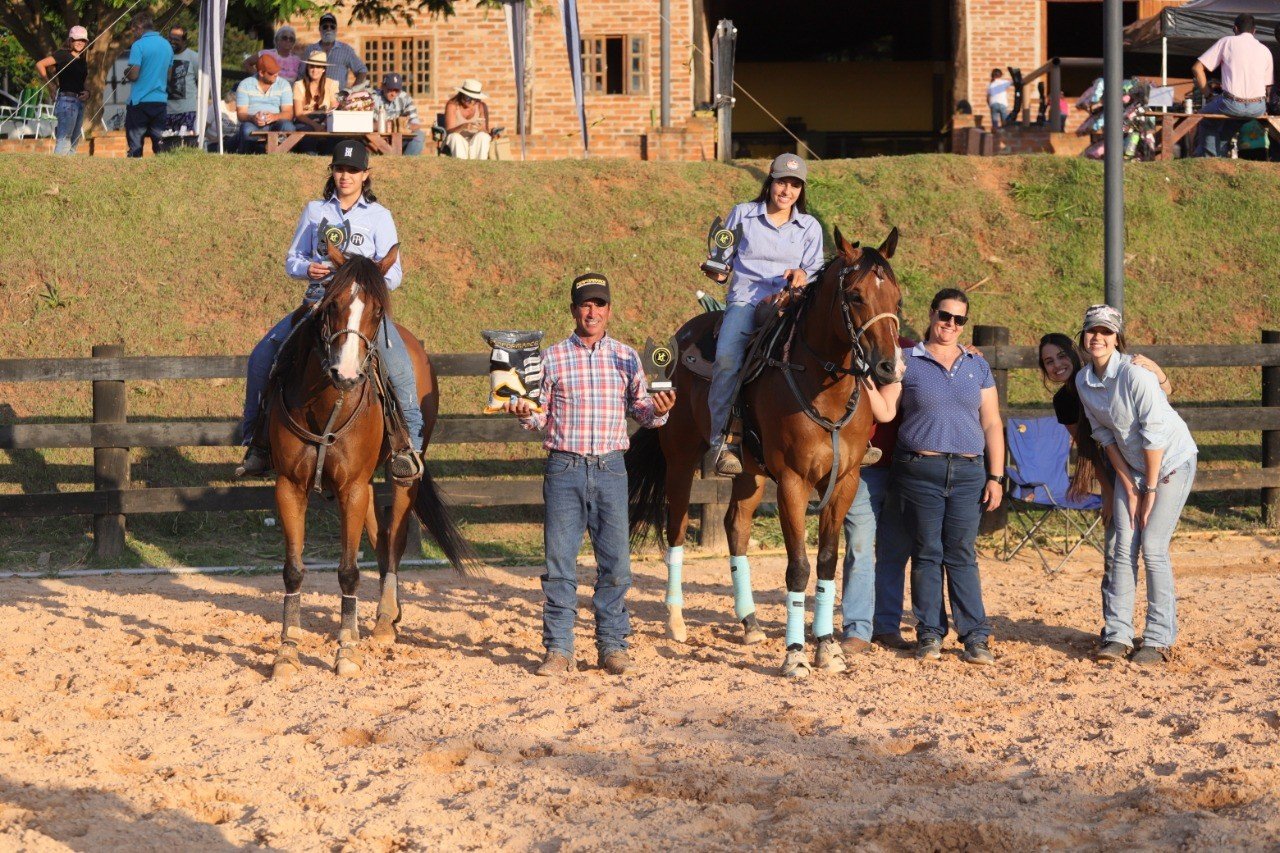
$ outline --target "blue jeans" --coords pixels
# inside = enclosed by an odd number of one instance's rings
[[[393,323],[387,323],[391,340],[388,346],[387,337],[381,328],[374,340],[384,364],[394,394],[404,416],[413,448],[419,451],[423,448],[423,418],[418,397],[413,367],[402,339]],[[270,376],[270,372],[280,348],[292,328],[292,312],[278,322],[254,348],[249,359],[244,415],[242,422],[242,445],[253,444],[253,431],[261,410],[261,397]]]
[[[1010,112],[1008,105],[1000,103],[989,103],[989,107],[992,124],[992,129],[999,129],[1004,127],[1008,120]]]
[[[138,158],[142,157],[144,137],[150,137],[152,144],[152,153],[156,154],[163,150],[162,136],[168,104],[163,101],[128,104],[126,108],[125,126],[127,146],[127,157]]]
[[[975,544],[982,513],[981,496],[987,479],[983,456],[970,459],[956,456],[923,456],[902,450],[895,452],[892,471],[902,501],[904,525],[913,538],[911,583],[913,608],[919,638],[945,636],[948,628],[943,602],[944,569],[956,633],[963,643],[985,641],[992,631],[983,604]]]
[[[1201,140],[1205,156],[1222,157],[1229,156],[1229,146],[1231,138],[1238,132],[1245,122],[1216,119],[1202,121],[1200,126]],[[1200,112],[1238,116],[1245,120],[1259,117],[1265,114],[1265,102],[1241,103],[1228,95],[1220,94],[1206,102]]]
[[[1145,566],[1147,601],[1146,623],[1143,635],[1145,645],[1168,648],[1175,642],[1177,633],[1176,603],[1169,545],[1195,478],[1196,461],[1194,457],[1158,483],[1155,505],[1145,527],[1137,530],[1130,524],[1128,495],[1117,479],[1113,504],[1113,535],[1109,544],[1111,549],[1102,584],[1103,621],[1102,642],[1117,642],[1132,647],[1134,639],[1133,612],[1138,570],[1138,557],[1141,552]]]
[[[289,120],[279,120],[262,127],[251,121],[241,123],[238,131],[236,144],[240,153],[249,153],[256,150],[260,147],[265,147],[265,142],[261,139],[250,135],[256,131],[290,132],[296,129],[294,123]]]
[[[628,480],[622,453],[616,451],[600,456],[587,456],[552,450],[546,462],[543,491],[545,506],[544,543],[547,571],[541,578],[545,598],[543,616],[543,640],[545,648],[573,657],[573,630],[577,609],[577,583],[576,562],[584,531],[589,533],[597,565],[597,577],[592,600],[596,618],[596,642],[600,655],[626,647],[631,630],[625,597],[631,582],[628,524]]]
[[[402,154],[408,156],[417,156],[423,153],[425,146],[425,131],[416,131],[411,134],[405,134],[403,137],[403,143]]]
[[[900,499],[890,490],[891,469],[887,467],[869,467],[861,469],[861,484],[844,522],[845,550],[842,596],[843,637],[869,640],[872,635],[899,634],[901,630],[906,565],[911,556],[911,543],[903,526]]]
[[[74,154],[78,142],[81,135],[84,110],[84,102],[74,95],[60,93],[55,101],[54,112],[56,122],[54,154],[63,155]]]
[[[710,412],[712,446],[718,445],[728,422],[744,357],[752,334],[756,330],[755,315],[756,305],[744,302],[734,302],[727,305],[718,338],[716,354],[708,400]]]

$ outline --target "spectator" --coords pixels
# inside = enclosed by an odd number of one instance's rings
[[[1103,631],[1096,659],[1102,664],[1126,658],[1141,665],[1154,665],[1166,662],[1177,635],[1176,600],[1168,546],[1195,478],[1198,450],[1185,423],[1169,404],[1152,371],[1135,368],[1125,349],[1122,314],[1109,305],[1094,305],[1086,311],[1079,342],[1089,362],[1074,381],[1095,440],[1106,454],[1115,472],[1112,523],[1114,529],[1102,586]],[[1134,643],[1133,609],[1140,551],[1145,565],[1147,600],[1146,622],[1141,647],[1129,655]]]
[[[197,100],[199,61],[197,53],[188,47],[188,36],[184,27],[176,26],[170,29],[169,42],[175,54],[171,65],[167,92],[168,96],[166,130],[182,133],[194,131]]]
[[[328,61],[327,76],[338,83],[340,89],[357,88],[367,80],[368,69],[356,52],[349,44],[337,40],[337,19],[333,13],[325,13],[319,20],[320,41],[309,46],[305,51],[307,55],[318,50],[326,51]],[[354,75],[354,81],[348,86],[348,73]]]
[[[1202,113],[1237,116],[1242,119],[1257,118],[1264,115],[1267,89],[1273,83],[1273,61],[1270,51],[1256,39],[1254,17],[1249,14],[1239,14],[1234,21],[1233,35],[1221,38],[1196,60],[1191,70],[1197,85],[1206,95]],[[1205,156],[1228,156],[1231,138],[1242,125],[1243,121],[1207,119],[1201,123],[1201,139]],[[1210,96],[1207,72],[1220,69],[1222,94]]]
[[[65,48],[55,51],[49,56],[36,63],[36,69],[42,80],[51,81],[57,95],[55,100],[54,111],[56,121],[54,154],[73,155],[82,132],[84,106],[87,96],[86,82],[88,69],[83,53],[88,43],[87,30],[82,26],[72,26],[69,31]]]
[[[445,121],[446,143],[452,156],[459,159],[472,159],[483,160],[488,158],[491,139],[489,131],[489,117],[481,82],[476,79],[465,79],[445,105]]]
[[[375,107],[383,107],[387,120],[402,119],[403,147],[403,155],[421,155],[425,146],[425,136],[414,100],[405,90],[402,75],[395,73],[387,73],[383,78],[381,87],[374,95]]]
[[[251,134],[261,130],[287,132],[295,130],[293,122],[294,111],[292,90],[288,83],[279,78],[279,64],[273,56],[263,55],[258,58],[258,73],[241,81],[236,90],[237,116],[240,122],[237,143],[239,153],[249,153],[256,149],[257,141]]]
[[[246,58],[244,68],[252,74],[256,73],[258,56],[271,55],[277,60],[280,68],[279,76],[292,85],[300,76],[302,59],[296,52],[296,31],[292,26],[284,25],[277,29],[274,35],[274,47],[261,50],[256,54]]]
[[[676,397],[670,390],[650,396],[645,387],[645,376],[637,351],[606,334],[611,312],[610,287],[604,275],[589,272],[572,281],[570,310],[576,326],[573,336],[547,349],[544,355],[543,399],[546,413],[535,413],[526,398],[507,398],[506,411],[517,414],[525,430],[547,429],[544,447],[548,452],[543,489],[545,506],[544,541],[546,572],[541,578],[544,593],[543,638],[546,653],[537,675],[560,676],[573,670],[573,630],[577,607],[577,557],[584,534],[589,532],[598,568],[593,600],[599,665],[611,674],[620,675],[628,668],[627,637],[631,632],[625,597],[631,581],[628,533],[628,479],[623,454],[628,448],[627,415],[648,428],[663,426]]]
[[[149,11],[141,11],[134,15],[131,26],[135,38],[130,49],[128,63],[124,76],[132,85],[126,110],[125,125],[129,158],[142,157],[144,136],[151,137],[153,153],[158,153],[161,149],[168,96],[167,83],[174,53],[168,41],[153,29],[155,20]]]
[[[997,68],[991,71],[990,82],[987,88],[987,101],[990,112],[993,130],[998,130],[1004,127],[1009,117],[1010,111],[1007,94],[1012,85],[1010,81],[1003,78],[1003,73],[1001,69]]]
[[[293,85],[293,95],[295,111],[295,123],[301,128],[319,131],[326,130],[326,115],[337,107],[339,88],[337,82],[327,76],[327,54],[323,51],[313,51],[303,62],[302,76]]]

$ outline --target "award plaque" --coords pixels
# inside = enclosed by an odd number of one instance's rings
[[[486,415],[503,411],[507,399],[521,398],[527,401],[535,412],[542,412],[541,397],[541,383],[543,375],[540,348],[543,331],[485,330],[481,334],[491,348],[489,368],[491,391],[483,410]]]
[[[650,394],[673,391],[673,383],[668,377],[674,360],[673,351],[669,346],[662,346],[656,345],[650,340],[646,349],[645,359],[649,368],[646,372],[649,377],[647,381],[647,389]]]
[[[736,225],[732,230],[724,227],[721,220],[718,216],[713,220],[708,233],[708,259],[700,265],[702,270],[711,273],[728,275],[731,269],[731,260],[736,248],[741,241],[743,230],[741,224]]]

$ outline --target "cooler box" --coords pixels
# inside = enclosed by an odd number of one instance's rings
[[[336,110],[327,114],[326,128],[329,132],[352,133],[371,133],[374,128],[374,113],[367,111],[354,111]]]

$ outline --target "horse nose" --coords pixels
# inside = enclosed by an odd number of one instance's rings
[[[895,362],[891,359],[881,359],[875,364],[874,371],[878,380],[883,384],[887,384],[893,382],[895,378]]]
[[[338,368],[334,367],[329,371],[332,384],[340,390],[349,390],[353,388],[363,379],[363,375],[352,378],[346,378],[341,375]]]

